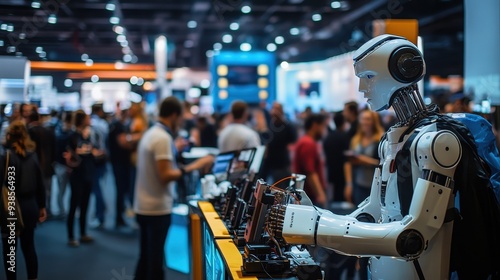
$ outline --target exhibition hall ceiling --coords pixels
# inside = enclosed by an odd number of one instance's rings
[[[419,20],[420,34],[424,41],[426,58],[430,64],[429,68],[437,74],[461,74],[463,61],[463,0],[350,0],[344,1],[318,0],[102,0],[0,0],[0,55],[26,55],[30,60],[65,61],[78,61],[140,63],[152,63],[154,59],[154,39],[160,35],[165,35],[168,41],[169,67],[183,67],[206,68],[208,57],[218,50],[265,50],[274,51],[278,59],[291,62],[320,60],[355,49],[371,37],[371,22],[376,19],[387,19],[414,18]]]

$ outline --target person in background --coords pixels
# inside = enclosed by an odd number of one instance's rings
[[[40,123],[40,115],[36,110],[32,110],[27,120],[28,121],[27,125],[30,138],[36,144],[36,152],[42,171],[42,177],[45,185],[46,197],[46,210],[49,218],[53,216],[52,210],[50,206],[52,189],[52,177],[55,173],[54,172],[53,164],[56,158],[55,135],[54,131],[46,128]]]
[[[93,148],[98,150],[100,155],[99,157],[95,157],[95,173],[93,177],[92,189],[95,199],[95,215],[96,221],[93,226],[97,228],[103,228],[106,207],[101,186],[101,181],[105,176],[107,159],[106,144],[109,131],[109,126],[105,119],[106,116],[103,107],[103,103],[97,103],[92,105],[91,110],[92,110],[91,119],[91,140]]]
[[[29,116],[30,116],[32,111],[34,110],[34,106],[28,103],[22,103],[20,106],[20,112],[22,120],[26,123],[30,122],[29,121]]]
[[[351,140],[350,145],[351,150],[346,153],[348,160],[344,166],[346,182],[345,193],[346,200],[353,202],[357,206],[370,195],[371,186],[375,169],[379,164],[379,160],[378,149],[379,141],[383,135],[384,131],[380,123],[379,116],[376,112],[369,110],[363,110],[359,117],[359,123],[357,132]],[[368,279],[367,270],[368,258],[359,258],[360,275],[360,279]]]
[[[137,145],[143,134],[147,130],[148,126],[148,122],[142,108],[141,103],[132,102],[129,111],[130,123],[127,131],[128,133],[126,139],[131,148],[131,155],[130,160],[131,164],[130,173],[130,189],[129,193],[130,205],[133,205],[134,197],[134,191],[135,189],[134,184],[136,176],[136,172],[137,168],[136,166],[137,160]],[[127,213],[128,216],[133,216],[133,210],[128,208]]]
[[[164,274],[163,269],[165,253],[165,241],[170,224],[173,204],[174,183],[186,173],[199,169],[209,167],[213,162],[213,157],[209,156],[199,159],[184,167],[179,167],[176,160],[178,148],[174,142],[175,136],[181,126],[182,118],[182,105],[176,97],[168,97],[161,102],[159,109],[159,121],[145,132],[138,146],[136,190],[134,209],[140,229],[140,254],[135,273],[135,280],[164,280]]]
[[[77,110],[74,115],[74,124],[75,130],[69,140],[69,151],[64,153],[65,160],[69,166],[74,166],[70,176],[71,193],[70,206],[67,222],[68,240],[68,245],[72,247],[78,247],[80,243],[75,239],[74,230],[74,222],[76,211],[79,208],[80,240],[81,243],[89,243],[93,241],[93,238],[87,234],[87,211],[95,173],[95,157],[102,156],[101,152],[92,146],[91,138],[90,117],[82,110]],[[78,163],[74,162],[76,157]]]
[[[470,106],[471,102],[471,99],[467,96],[462,93],[463,92],[457,92],[459,93],[455,93],[450,96],[450,101],[445,107],[445,112],[448,113],[471,113],[472,111]]]
[[[0,164],[3,175],[6,170],[9,176],[14,176],[16,185],[15,193],[24,223],[24,227],[20,233],[19,238],[26,265],[28,279],[38,279],[38,261],[35,247],[34,234],[37,223],[46,221],[47,215],[45,205],[46,201],[45,196],[45,187],[43,181],[42,174],[36,153],[34,153],[35,145],[30,139],[25,124],[21,121],[13,121],[7,129],[6,138],[6,145],[9,158],[8,166],[6,166],[6,153],[0,157]],[[9,242],[10,238],[2,231],[3,255],[3,259],[8,261],[12,246],[16,249],[17,243],[13,244]],[[7,280],[16,280],[16,272],[8,270],[7,264],[4,260],[5,271]]]
[[[345,121],[349,124],[349,128],[347,132],[350,140],[356,134],[358,127],[358,117],[359,113],[358,108],[358,103],[354,101],[349,102],[345,103],[343,113]]]
[[[249,115],[249,109],[247,104],[242,101],[234,101],[231,107],[231,115],[232,119],[230,124],[229,124],[220,132],[218,142],[218,148],[221,153],[257,147],[261,144],[260,138],[257,132],[256,132],[246,125]]]
[[[269,142],[267,143],[266,154],[262,170],[263,170],[264,174],[262,174],[265,179],[272,178],[268,183],[272,183],[291,175],[291,163],[289,146],[297,141],[297,132],[295,128],[286,118],[283,110],[283,106],[279,102],[274,102],[270,113],[271,119],[269,129]],[[286,187],[286,182],[280,183],[279,187]]]
[[[125,208],[125,196],[129,194],[130,190],[129,186],[131,185],[130,180],[129,171],[131,167],[130,157],[130,153],[132,146],[130,141],[127,141],[127,129],[126,129],[128,117],[128,110],[122,110],[110,124],[108,140],[109,154],[115,180],[116,192],[116,210],[115,227],[118,228],[126,225],[124,218]]]
[[[292,169],[294,173],[303,174],[307,176],[305,187],[305,192],[310,198],[314,205],[326,208],[327,204],[326,187],[322,161],[317,142],[321,140],[326,133],[327,127],[326,117],[324,115],[312,113],[305,121],[304,125],[305,133],[298,141],[295,146],[294,156],[292,164]]]
[[[66,212],[63,199],[68,185],[72,168],[68,166],[65,159],[63,155],[68,150],[70,136],[73,134],[72,123],[72,112],[64,112],[62,117],[63,121],[62,125],[56,130],[56,153],[54,165],[54,169],[58,185],[58,190],[57,203],[59,210],[59,217],[63,218],[66,216]]]
[[[329,183],[333,186],[333,202],[340,202],[345,201],[344,194],[345,180],[344,165],[346,160],[344,154],[349,148],[350,141],[346,129],[346,124],[344,116],[342,112],[336,112],[333,118],[335,125],[335,130],[329,133],[325,140],[323,142],[323,149],[325,154],[328,179]]]
[[[191,133],[196,142],[197,146],[204,147],[210,147],[217,148],[217,139],[216,126],[210,123],[208,118],[203,116],[197,117],[196,128],[193,130],[197,132],[196,133]],[[193,135],[197,134],[197,136]]]

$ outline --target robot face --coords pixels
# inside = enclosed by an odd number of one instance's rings
[[[354,55],[354,66],[356,76],[360,78],[359,91],[364,93],[365,97],[372,110],[380,111],[388,108],[393,95],[397,90],[410,85],[420,80],[425,72],[425,68],[418,49],[410,42],[404,38],[391,35],[382,35],[372,39],[359,48]],[[415,57],[421,60],[413,62]],[[412,76],[408,75],[409,72]],[[422,67],[417,69],[416,67]]]

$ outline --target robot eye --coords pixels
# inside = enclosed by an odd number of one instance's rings
[[[373,75],[368,74],[367,76],[366,74],[366,78],[371,79],[375,76]]]

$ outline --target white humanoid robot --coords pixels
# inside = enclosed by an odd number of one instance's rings
[[[369,268],[372,279],[449,279],[450,252],[453,221],[445,221],[447,210],[454,208],[453,181],[455,170],[461,158],[462,146],[456,135],[447,129],[438,131],[435,124],[426,125],[413,129],[411,124],[426,115],[427,109],[415,84],[425,75],[425,65],[422,55],[415,45],[404,38],[391,35],[382,35],[371,40],[362,46],[354,55],[354,65],[356,74],[360,79],[359,91],[363,92],[373,110],[383,110],[393,106],[399,123],[390,129],[379,145],[380,164],[375,172],[370,195],[352,214],[345,216],[337,215],[310,205],[289,204],[282,208],[279,232],[286,243],[295,244],[317,245],[333,249],[345,254],[359,256],[371,256]],[[399,161],[396,156],[411,136],[408,158],[405,165]],[[403,204],[407,204],[407,211],[403,210]]]

